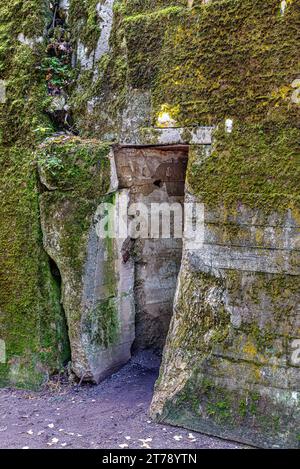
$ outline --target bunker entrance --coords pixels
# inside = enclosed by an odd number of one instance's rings
[[[132,348],[133,355],[149,348],[160,356],[164,346],[172,315],[175,291],[182,258],[182,238],[184,215],[183,211],[186,173],[188,158],[188,145],[179,146],[143,147],[121,147],[116,153],[116,163],[120,189],[129,191],[129,206],[134,205],[134,210],[130,211],[130,216],[134,227],[141,231],[137,237],[131,237],[123,249],[123,261],[127,262],[130,258],[134,265],[135,334],[135,338]]]

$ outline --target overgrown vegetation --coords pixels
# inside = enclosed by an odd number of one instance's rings
[[[42,237],[39,219],[38,188],[35,161],[33,151],[35,145],[44,134],[53,131],[53,125],[44,112],[49,104],[49,97],[44,76],[40,69],[41,64],[45,56],[46,45],[41,39],[51,19],[51,12],[47,1],[41,0],[35,1],[16,0],[2,2],[0,6],[1,25],[0,32],[0,78],[6,81],[7,99],[5,104],[0,104],[0,136],[1,186],[0,255],[1,259],[0,288],[0,338],[6,341],[7,355],[7,364],[0,364],[0,383],[37,387],[47,378],[48,374],[60,368],[69,355],[64,319],[60,304],[60,294],[51,275],[48,258],[42,248]]]

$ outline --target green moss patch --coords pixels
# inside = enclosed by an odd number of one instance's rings
[[[0,180],[2,195],[1,199],[0,242],[0,338],[6,342],[7,358],[6,364],[0,364],[0,385],[12,385],[24,387],[39,387],[49,375],[60,368],[69,355],[64,316],[60,303],[60,295],[50,270],[49,260],[42,247],[42,237],[39,220],[38,185],[35,161],[32,150],[41,134],[36,129],[52,128],[51,124],[44,112],[48,102],[47,89],[40,66],[45,53],[45,44],[34,43],[35,39],[42,36],[51,17],[48,1],[13,0],[1,2],[0,9],[1,22],[0,31],[0,79],[6,82],[6,102],[0,105]],[[31,45],[21,43],[17,36],[21,33],[31,41]]]
[[[110,149],[109,145],[99,143],[95,141],[83,141],[79,138],[75,137],[64,137],[52,139],[42,144],[36,154],[37,162],[42,173],[45,178],[45,183],[51,187],[64,191],[72,191],[73,195],[84,196],[88,198],[93,198],[104,193],[109,189],[110,179],[110,165],[107,156]]]
[[[60,293],[57,289],[51,274],[48,258],[42,248],[42,238],[39,220],[39,209],[35,170],[31,150],[13,149],[0,150],[1,170],[0,176],[2,193],[1,204],[0,254],[1,260],[0,283],[0,338],[6,341],[7,355],[7,361],[5,365],[0,364],[0,385],[11,384],[27,387],[40,385],[48,374],[60,368],[62,364],[68,357],[66,334],[64,319],[60,303]]]
[[[164,43],[160,56],[156,59],[159,72],[153,88],[154,101],[156,112],[160,111],[162,105],[179,106],[178,124],[185,126],[190,125],[212,125],[227,117],[234,118],[249,122],[269,120],[287,121],[293,126],[299,118],[299,107],[291,103],[292,83],[299,75],[299,59],[297,41],[297,33],[300,17],[300,7],[298,2],[291,2],[284,16],[280,16],[280,3],[276,0],[267,0],[256,6],[252,0],[225,0],[197,6],[191,10],[184,10],[177,18],[177,24],[165,21]],[[137,54],[143,54],[144,39]]]
[[[190,190],[199,196],[209,206],[237,207],[240,203],[256,209],[261,208],[268,212],[274,210],[299,209],[300,152],[300,131],[296,128],[272,124],[264,125],[237,125],[232,134],[226,134],[222,128],[215,134],[215,142],[211,156],[203,159],[198,153],[196,148],[191,150],[187,180]]]
[[[75,37],[80,39],[82,43],[86,46],[89,52],[92,52],[96,47],[100,34],[100,19],[97,13],[97,4],[100,3],[99,0],[72,0],[70,4],[70,26]]]

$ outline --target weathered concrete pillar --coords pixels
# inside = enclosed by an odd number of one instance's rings
[[[257,197],[256,208],[240,203],[227,207],[216,200],[217,193],[213,190],[216,175],[210,176],[206,168],[211,157],[199,148],[191,148],[188,174],[187,199],[201,203],[208,199],[208,190],[211,196],[210,203],[205,203],[204,230],[204,242],[202,246],[194,248],[184,243],[183,257],[174,306],[174,313],[164,353],[163,361],[152,404],[151,413],[156,420],[184,426],[199,431],[264,447],[299,447],[300,395],[300,317],[299,312],[300,236],[299,213],[296,208],[271,210],[261,206],[262,198],[260,194],[248,194],[250,204],[250,197]],[[232,177],[228,170],[222,173],[223,183],[226,188],[227,177]],[[233,194],[222,195],[224,201]],[[205,188],[205,178],[210,178]]]
[[[113,156],[108,145],[76,139],[67,138],[65,142],[48,143],[40,150],[39,159],[40,163],[39,170],[42,183],[48,189],[40,196],[41,218],[45,250],[58,266],[62,280],[62,302],[67,319],[72,357],[72,369],[79,378],[98,382],[113,372],[129,360],[131,348],[135,335],[135,321],[133,292],[134,276],[133,262],[122,263],[122,239],[117,238],[115,219],[120,196],[126,196],[126,191],[118,191],[118,187]],[[104,238],[98,228],[104,214],[102,208],[109,205],[112,228],[111,237]],[[61,164],[60,169],[51,170],[48,162],[58,157]]]

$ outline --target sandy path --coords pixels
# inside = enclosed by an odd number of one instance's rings
[[[120,371],[98,386],[85,385],[78,389],[69,385],[62,385],[55,389],[48,389],[40,393],[7,389],[0,390],[0,448],[100,448],[119,449],[124,445],[133,448],[149,447],[155,449],[162,448],[166,449],[227,448],[240,448],[240,445],[186,430],[165,425],[159,425],[151,421],[148,415],[148,411],[157,374],[157,369],[146,367],[138,361],[132,361]]]

